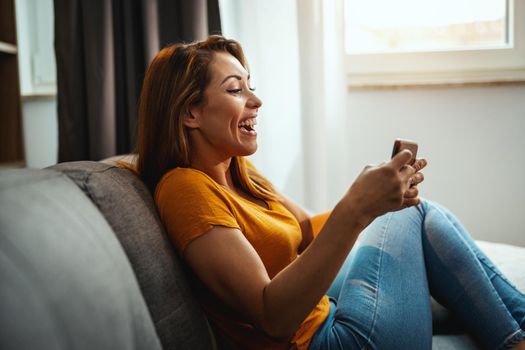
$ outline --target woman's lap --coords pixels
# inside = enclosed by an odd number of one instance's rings
[[[443,224],[446,230],[451,230],[454,225],[460,226],[446,209],[425,200],[420,206],[385,215],[375,220],[361,235],[358,246],[352,250],[327,294],[331,297],[332,305],[331,314],[316,334],[311,344],[311,349],[400,349],[430,349],[432,337],[432,320],[429,290],[429,282],[440,280],[436,275],[427,280],[427,251],[432,249],[426,231]],[[471,248],[473,256],[484,258],[466,232],[456,228],[454,239],[463,241],[463,245]],[[516,326],[511,324],[513,318],[503,317],[507,323],[499,332],[504,332]],[[462,245],[455,241],[445,244]],[[435,218],[425,218],[430,212]],[[435,236],[433,244],[440,244]],[[429,274],[437,273],[430,268]],[[455,258],[449,255],[447,259]]]
[[[336,307],[333,317],[324,324],[326,331],[317,332],[324,337],[322,349],[353,348],[358,349],[365,348],[388,349],[392,348],[415,349],[430,349],[432,329],[431,318],[431,307],[421,245],[421,235],[417,234],[422,224],[421,215],[415,212],[402,215],[390,213],[375,220],[361,235],[358,246],[350,253],[332,287],[327,293],[333,300]],[[394,225],[401,234],[397,235],[388,234]],[[420,249],[406,249],[417,245]],[[345,346],[337,347],[341,340]],[[412,337],[414,334],[427,336]]]

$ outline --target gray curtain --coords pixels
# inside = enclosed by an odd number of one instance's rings
[[[203,39],[209,34],[217,34],[221,32],[218,0],[54,0],[55,24],[55,48],[57,64],[59,143],[59,162],[79,160],[97,160],[132,151],[135,141],[136,116],[137,102],[145,69],[157,51],[168,44],[182,41],[186,42]]]

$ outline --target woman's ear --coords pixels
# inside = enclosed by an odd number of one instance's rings
[[[186,112],[183,117],[184,118],[183,122],[184,126],[188,127],[189,128],[194,129],[199,127],[199,119],[198,117],[199,113],[193,108],[189,108]]]

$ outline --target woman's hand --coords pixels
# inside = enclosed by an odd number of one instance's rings
[[[359,223],[365,227],[377,217],[391,211],[396,211],[411,206],[419,204],[417,184],[424,180],[423,175],[419,172],[426,164],[426,160],[418,160],[412,167],[409,163],[412,156],[411,151],[405,150],[398,154],[388,162],[375,166],[367,166],[357,178],[341,201],[356,217]]]
[[[410,185],[409,189],[405,193],[403,199],[403,203],[402,208],[404,208],[420,204],[418,184],[424,181],[424,176],[420,171],[427,165],[427,161],[424,159],[419,159],[411,166],[417,171],[409,180]]]

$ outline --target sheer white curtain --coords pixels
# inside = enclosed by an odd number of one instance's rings
[[[331,209],[351,183],[348,177],[348,161],[344,148],[347,125],[346,97],[343,63],[343,15],[342,0],[220,0],[223,35],[240,41],[247,54],[252,76],[263,104],[258,117],[259,149],[251,158],[257,167],[284,193],[312,212],[319,212]]]

